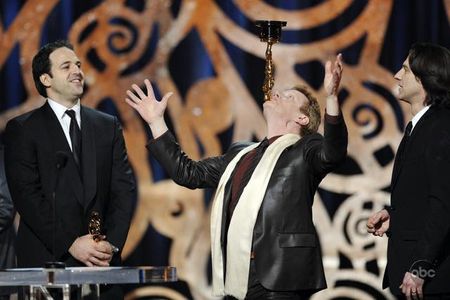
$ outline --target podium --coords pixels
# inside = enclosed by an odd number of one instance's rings
[[[139,267],[70,267],[63,269],[29,268],[4,269],[0,271],[0,286],[30,286],[30,300],[36,300],[39,294],[43,295],[45,299],[53,299],[48,291],[49,288],[60,288],[63,292],[63,299],[66,300],[70,299],[70,286],[76,286],[81,290],[81,286],[87,284],[99,286],[101,284],[133,284],[152,283],[173,282],[177,281],[176,268],[167,266],[160,267],[144,266]],[[97,296],[99,296],[98,288],[97,290]]]

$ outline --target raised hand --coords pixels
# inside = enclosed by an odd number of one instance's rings
[[[148,123],[152,131],[154,138],[158,137],[160,135],[167,130],[167,127],[164,120],[164,113],[167,107],[168,100],[173,93],[171,92],[167,93],[160,101],[156,100],[150,81],[146,78],[144,82],[147,89],[147,96],[138,85],[134,84],[131,86],[134,91],[127,90],[127,97],[125,101],[138,112],[143,119]]]
[[[338,54],[334,63],[334,64],[330,61],[326,62],[325,68],[324,87],[327,94],[327,96],[337,96],[337,94],[342,76],[343,67],[342,60],[342,54]]]

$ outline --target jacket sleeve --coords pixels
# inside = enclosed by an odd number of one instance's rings
[[[156,139],[149,141],[147,148],[150,152],[158,161],[173,180],[178,184],[191,189],[200,188],[215,188],[217,185],[227,163],[224,155],[220,156],[212,157],[199,161],[194,161],[187,156],[181,149],[179,145],[175,140],[174,136],[168,131]]]
[[[129,163],[124,139],[121,127],[116,117],[114,120],[114,134],[112,154],[111,184],[110,199],[106,210],[105,221],[105,228],[108,241],[121,250],[122,250],[126,240],[131,220],[133,203],[136,199],[136,187],[134,178]]]
[[[429,181],[422,184],[428,185],[428,198],[423,200],[428,202],[428,209],[424,213],[425,224],[416,246],[413,252],[413,263],[410,267],[410,271],[421,268],[427,270],[434,268],[440,264],[440,252],[449,242],[448,238],[450,233],[450,186],[448,179],[450,168],[450,139],[449,126],[441,126],[437,129],[433,130],[436,135],[428,146],[425,154],[426,176]]]
[[[345,159],[347,152],[348,138],[347,127],[341,113],[338,117],[331,117],[325,114],[324,127],[324,134],[323,139],[318,133],[311,137],[306,137],[307,139],[305,150],[305,157],[309,164],[316,173],[325,174],[329,172]]]
[[[53,224],[52,201],[51,196],[44,192],[39,172],[37,155],[37,151],[32,139],[26,131],[22,123],[16,120],[11,120],[7,125],[5,131],[5,168],[8,184],[12,199],[17,210],[21,217],[21,221],[25,223],[33,230],[36,235],[48,249],[53,249],[53,237],[55,233]],[[64,253],[54,253],[57,258]],[[60,239],[56,237],[58,241],[65,240],[64,238]]]

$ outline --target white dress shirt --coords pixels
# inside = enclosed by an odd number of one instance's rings
[[[70,118],[66,113],[66,110],[70,109],[75,111],[75,114],[78,125],[80,129],[81,129],[80,100],[78,100],[76,104],[72,107],[68,108],[49,98],[47,98],[48,102],[50,106],[54,112],[64,132],[67,141],[72,151],[72,145],[69,131],[71,119]]]
[[[415,125],[419,122],[420,118],[427,112],[430,107],[431,106],[426,106],[423,108],[415,115],[414,116],[411,121],[412,123],[411,134],[414,129]]]

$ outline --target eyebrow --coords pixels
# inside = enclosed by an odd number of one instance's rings
[[[64,61],[59,65],[60,67],[68,63],[70,63],[73,61],[67,60],[65,61]],[[81,64],[81,62],[82,61],[78,60],[73,63],[78,64],[82,65]]]

